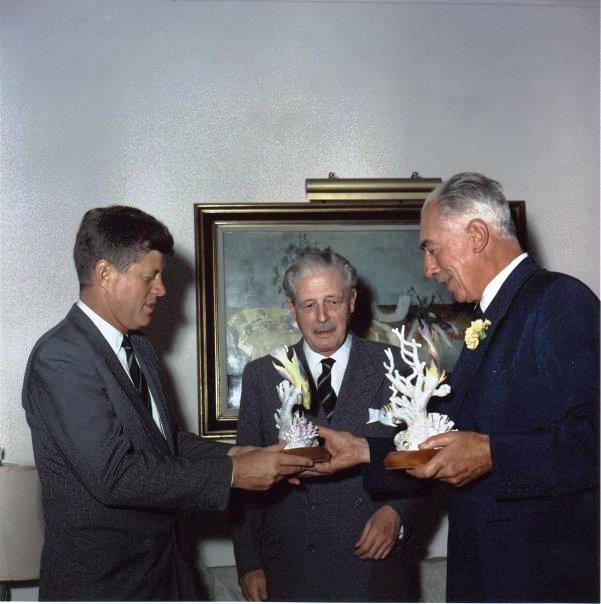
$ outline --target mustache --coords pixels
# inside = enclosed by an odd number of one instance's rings
[[[330,321],[325,321],[327,322],[318,325],[318,326],[314,327],[313,332],[316,333],[320,333],[333,330],[334,326],[332,322]]]
[[[450,280],[452,276],[450,272],[446,271],[441,271],[435,275],[435,279],[440,283],[443,285],[447,285]]]

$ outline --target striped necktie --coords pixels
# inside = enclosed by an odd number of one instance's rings
[[[130,376],[134,385],[138,391],[142,399],[147,410],[152,414],[150,395],[145,377],[140,368],[136,359],[131,343],[127,334],[123,335],[122,347],[126,353],[128,367]]]
[[[330,420],[337,400],[337,396],[331,385],[331,371],[335,360],[331,358],[326,358],[321,360],[322,368],[322,372],[317,381],[317,390],[318,396],[326,415],[327,419]]]

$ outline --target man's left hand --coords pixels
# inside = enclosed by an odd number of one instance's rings
[[[490,472],[492,468],[489,435],[472,432],[452,431],[431,437],[422,443],[418,448],[423,449],[441,448],[442,449],[427,463],[406,472],[417,478],[435,478],[457,487],[463,486]]]
[[[378,560],[387,558],[396,544],[401,525],[401,520],[397,512],[390,505],[384,505],[371,516],[366,523],[359,539],[355,545],[355,555],[361,559],[366,560]]]

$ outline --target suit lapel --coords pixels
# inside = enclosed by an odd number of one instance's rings
[[[323,423],[334,429],[342,429],[352,431],[366,422],[368,418],[366,412],[366,401],[372,401],[385,377],[385,370],[375,362],[365,342],[352,333],[352,344],[346,369],[338,396],[334,413],[329,424],[327,423],[320,407],[315,385],[303,350],[303,339],[293,346],[304,368],[310,382],[312,404],[310,416],[313,421],[323,415]]]
[[[451,384],[453,393],[450,402],[452,406],[449,410],[450,417],[456,422],[459,417],[461,408],[474,378],[484,358],[497,330],[516,295],[523,285],[538,268],[534,261],[528,256],[512,272],[503,284],[484,314],[486,319],[490,320],[491,324],[487,330],[486,337],[480,341],[476,349],[472,350],[467,349],[464,345],[452,375]]]
[[[144,348],[139,343],[141,336],[135,333],[130,336],[135,354],[142,371],[145,376],[155,404],[157,406],[165,435],[164,437],[152,419],[151,423],[163,443],[166,441],[172,454],[175,452],[175,447],[172,429],[173,425],[163,390],[158,367],[155,362],[151,361],[144,352]],[[141,397],[137,398],[141,401]],[[144,416],[148,416],[147,412]]]
[[[359,429],[367,421],[366,402],[372,401],[384,379],[385,373],[383,367],[379,367],[373,358],[366,343],[356,336],[352,334],[352,343],[349,358],[331,423],[331,427],[335,429],[343,429],[353,432]]]
[[[132,403],[138,414],[150,439],[164,451],[166,450],[166,442],[157,426],[145,407],[140,395],[111,347],[92,321],[75,304],[69,313],[67,318],[78,326],[95,349],[99,357],[103,359],[110,371]]]

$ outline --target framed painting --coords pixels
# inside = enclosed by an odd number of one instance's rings
[[[246,363],[268,353],[279,345],[291,345],[302,337],[286,308],[282,282],[286,267],[307,248],[328,247],[346,257],[357,268],[359,280],[357,306],[350,325],[353,333],[365,338],[398,345],[392,329],[405,324],[410,336],[420,338],[418,327],[426,323],[430,329],[444,369],[450,373],[462,346],[463,334],[472,310],[471,305],[456,304],[443,286],[423,276],[423,253],[419,247],[419,222],[421,201],[401,202],[364,202],[331,201],[324,203],[199,204],[195,206],[199,404],[200,435],[228,439],[235,436],[240,399],[242,375]],[[526,245],[525,202],[509,202],[520,239]]]

